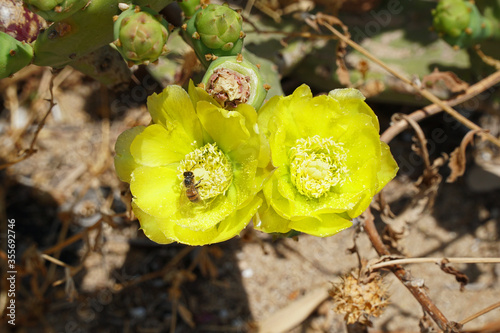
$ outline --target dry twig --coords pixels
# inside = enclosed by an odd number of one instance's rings
[[[414,279],[409,272],[400,265],[393,265],[389,268],[402,283],[412,294],[415,298],[422,306],[425,311],[436,323],[442,330],[446,330],[452,332],[457,332],[456,323],[449,321],[441,311],[437,307],[427,294],[424,288],[413,284],[410,282]],[[368,236],[379,256],[385,256],[390,255],[390,253],[383,243],[375,227],[374,218],[369,207],[364,214],[365,217],[364,226]]]
[[[411,86],[421,95],[433,103],[437,104],[444,110],[468,128],[481,131],[481,134],[484,138],[500,147],[500,139],[497,138],[483,130],[482,128],[462,115],[424,88],[421,87],[388,66],[365,49],[340,32],[327,22],[328,16],[320,13],[318,13],[316,17],[318,23],[325,27],[341,40],[361,53],[368,58],[405,83]]]
[[[436,263],[440,264],[445,259],[450,263],[475,263],[473,264],[482,263],[500,263],[500,258],[492,258],[470,257],[472,258],[460,257],[451,258],[445,257],[430,257],[428,258],[411,258],[397,259],[386,261],[385,262],[383,257],[378,263],[372,264],[368,266],[368,270],[374,270],[379,269],[384,267],[388,267],[396,265],[412,264],[423,263]]]
[[[468,88],[465,92],[448,101],[442,101],[451,107],[465,102],[487,90],[494,86],[500,82],[500,70],[494,73]],[[388,144],[395,136],[409,128],[409,124],[404,118],[390,125],[390,127],[381,135],[381,140]],[[408,117],[418,122],[426,118],[436,114],[443,110],[441,106],[437,104],[432,104],[421,109],[417,110],[408,115]]]

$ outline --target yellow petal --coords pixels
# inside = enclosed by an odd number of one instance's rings
[[[134,197],[133,202],[140,208],[150,215],[165,218],[171,216],[177,212],[179,205],[179,200],[181,193],[181,180],[178,179],[177,172],[177,165],[171,165],[167,167],[151,167],[143,166],[136,169],[132,174],[130,186],[131,192]]]
[[[178,126],[184,129],[190,138],[189,142],[196,141],[201,145],[203,141],[203,136],[202,129],[190,98],[187,92],[182,87],[175,85],[171,85],[164,89],[164,91],[159,94],[154,94],[148,97],[147,103],[148,109],[152,117],[154,123],[162,125],[168,129],[172,129],[173,126]]]
[[[115,146],[116,155],[114,159],[115,168],[118,176],[121,180],[125,182],[130,183],[132,171],[140,165],[134,160],[134,159],[130,151],[130,147],[132,142],[138,135],[144,131],[145,127],[143,126],[138,126],[133,128],[132,128],[125,131],[118,136]]]
[[[149,166],[164,166],[182,160],[186,154],[192,151],[191,140],[182,129],[175,128],[168,132],[162,125],[156,124],[152,124],[143,130],[132,142],[130,147],[130,151],[136,162],[142,165]]]

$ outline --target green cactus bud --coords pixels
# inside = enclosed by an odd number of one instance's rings
[[[433,16],[433,24],[435,29],[446,42],[455,47],[460,48],[466,48],[478,43],[483,40],[492,36],[495,30],[491,21],[482,16],[475,4],[469,1],[463,0],[442,0],[432,12]]]
[[[30,10],[34,12],[42,17],[48,21],[52,21],[56,22],[66,18],[72,15],[79,10],[83,8],[88,4],[89,0],[24,0],[24,2]]]
[[[31,62],[33,55],[33,50],[30,44],[24,43],[26,42],[21,42],[4,32],[0,32],[0,79],[7,77],[13,74],[26,66]]]
[[[200,0],[178,0],[179,7],[181,8],[186,18],[191,18],[199,8],[200,4]]]
[[[234,56],[241,52],[245,35],[242,30],[242,19],[240,14],[226,5],[218,5],[212,4],[198,10],[191,19],[187,22],[186,29],[186,37],[195,50],[200,61],[207,67],[210,61],[215,57],[226,56]]]
[[[159,56],[166,52],[165,46],[168,36],[167,23],[159,14],[147,7],[142,8],[132,6],[120,14],[114,25],[114,29],[115,45],[125,59],[126,60],[135,64],[139,64],[153,62],[157,60]]]
[[[220,103],[223,107],[231,109],[242,103],[246,103],[258,110],[262,104],[267,94],[268,87],[264,83],[258,68],[253,64],[246,60],[241,55],[235,56],[220,57],[212,62],[202,80],[206,91]]]

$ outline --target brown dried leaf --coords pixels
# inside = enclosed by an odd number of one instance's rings
[[[336,73],[340,83],[345,86],[351,86],[352,84],[350,80],[350,77],[349,72],[345,63],[345,58],[347,45],[346,43],[342,41],[338,41],[336,51],[336,64],[337,66]]]
[[[336,50],[336,62],[337,68],[336,73],[340,83],[345,86],[352,86],[350,79],[350,75],[344,60],[346,53],[347,44],[343,40],[338,40]],[[316,16],[318,23],[326,22],[332,26],[336,25],[341,27],[345,36],[350,38],[350,35],[348,31],[348,28],[341,20],[334,16],[326,15],[322,13],[318,13]]]
[[[427,199],[427,203],[424,209],[426,210],[432,208],[440,185],[442,180],[442,177],[439,172],[440,167],[443,166],[448,157],[446,154],[440,157],[435,159],[432,164],[430,168],[426,168],[423,173],[415,183],[419,191],[416,197],[423,197]]]
[[[441,270],[446,273],[454,275],[456,279],[460,284],[460,291],[463,291],[464,287],[468,284],[469,280],[467,276],[463,273],[456,269],[452,267],[447,265],[449,262],[446,258],[441,261],[440,266]]]
[[[479,130],[471,130],[466,134],[461,143],[459,147],[458,147],[451,153],[450,158],[448,165],[451,170],[451,173],[447,179],[446,182],[450,183],[455,182],[457,178],[463,176],[466,166],[466,149],[469,144],[473,142],[474,135],[480,132]]]
[[[78,293],[76,289],[74,281],[72,276],[70,267],[65,267],[65,281],[66,279],[65,288],[65,293],[69,302],[72,302],[78,297]]]
[[[358,88],[366,98],[372,97],[377,95],[384,91],[386,87],[383,81],[374,79],[376,80],[369,80],[365,82],[360,86]]]
[[[469,87],[469,84],[463,81],[454,73],[450,71],[442,72],[441,73],[436,67],[432,73],[423,77],[422,81],[426,87],[434,87],[438,81],[442,81],[446,87],[451,93],[456,94],[463,92]]]
[[[178,308],[178,312],[183,321],[187,324],[192,328],[195,328],[195,324],[193,320],[193,316],[191,312],[184,305],[179,303],[177,306]]]
[[[305,295],[290,303],[283,308],[272,314],[266,319],[258,323],[258,333],[285,332],[289,331],[305,320],[323,301],[327,299],[329,294],[327,286],[323,286],[309,292]]]

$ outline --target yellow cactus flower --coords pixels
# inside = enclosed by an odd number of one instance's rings
[[[267,172],[258,166],[265,164],[265,154],[262,154],[257,125],[257,114],[252,106],[243,104],[230,111],[224,109],[202,89],[196,88],[191,82],[188,93],[179,86],[169,86],[161,94],[154,94],[148,98],[147,105],[152,117],[152,124],[129,129],[119,136],[116,145],[115,167],[120,180],[130,183],[133,210],[146,236],[158,243],[178,242],[191,245],[202,245],[224,241],[237,235],[249,222],[263,200],[255,194],[261,190]]]
[[[260,109],[258,120],[261,136],[267,137],[270,150],[273,165],[276,169],[270,179],[264,186],[263,190],[265,201],[259,211],[259,219],[255,224],[256,228],[265,232],[285,234],[293,230],[323,237],[332,235],[351,226],[351,220],[361,214],[369,205],[373,197],[396,175],[398,168],[387,145],[380,141],[378,119],[370,108],[364,101],[364,97],[357,89],[339,89],[331,91],[328,95],[313,97],[308,85],[301,85],[292,95],[285,97],[275,96]]]

